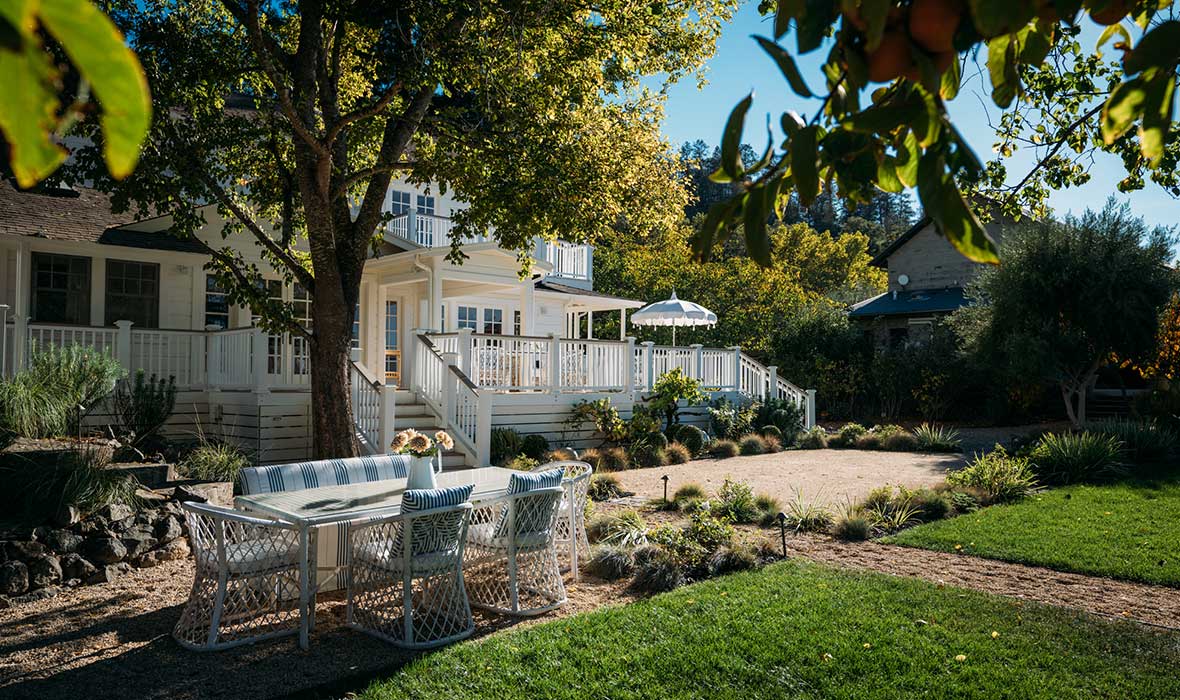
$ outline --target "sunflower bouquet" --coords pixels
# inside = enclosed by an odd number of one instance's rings
[[[453,439],[447,432],[440,430],[434,434],[433,439],[428,435],[412,429],[408,429],[398,433],[394,438],[390,446],[392,451],[397,454],[406,454],[418,457],[427,457],[436,455],[442,450],[451,450],[454,446]]]

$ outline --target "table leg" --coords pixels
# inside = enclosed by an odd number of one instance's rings
[[[316,604],[318,596],[318,551],[319,531],[318,528],[309,531],[309,566],[311,585],[309,597],[309,619],[308,624],[309,632],[314,632],[315,628],[316,614]]]
[[[311,585],[309,578],[309,529],[305,526],[300,528],[299,543],[300,577],[300,593],[299,612],[300,622],[299,645],[301,649],[305,650],[309,649],[309,615],[308,604]]]

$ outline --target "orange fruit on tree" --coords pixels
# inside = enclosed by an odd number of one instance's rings
[[[874,82],[889,82],[896,78],[913,65],[911,49],[908,39],[903,32],[892,30],[885,32],[877,49],[867,53],[866,57],[869,79]]]
[[[1104,8],[1090,11],[1090,16],[1093,21],[1099,25],[1108,26],[1116,24],[1126,16],[1128,9],[1125,0],[1110,0]]]
[[[963,5],[957,0],[915,0],[910,8],[908,24],[910,35],[916,43],[931,53],[942,53],[953,49],[953,40],[963,13]]]

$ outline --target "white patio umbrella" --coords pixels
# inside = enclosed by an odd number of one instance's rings
[[[711,326],[717,324],[717,317],[715,313],[698,304],[678,299],[674,290],[669,299],[650,304],[640,309],[631,316],[631,322],[638,325],[651,326],[671,326],[673,333],[672,345],[676,344],[676,328],[692,326]]]

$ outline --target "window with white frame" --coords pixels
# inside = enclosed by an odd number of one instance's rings
[[[296,283],[293,288],[292,302],[295,319],[305,328],[311,329],[311,297],[307,290],[301,285]],[[292,335],[292,370],[295,375],[306,375],[310,373],[310,364],[308,339],[299,335]]]
[[[478,307],[461,305],[457,307],[456,329],[470,329],[474,331],[478,331]]]
[[[110,326],[119,320],[131,320],[135,328],[159,328],[160,265],[153,263],[131,261],[108,260],[106,264],[105,323]]]
[[[90,258],[34,252],[32,256],[32,320],[36,321],[82,325],[90,325],[90,271],[91,263]]]
[[[498,308],[485,308],[483,311],[483,334],[503,335],[503,310]]]
[[[221,329],[228,329],[230,321],[230,308],[228,298],[224,289],[214,275],[206,275],[205,298],[205,318],[204,322],[206,326],[215,326]]]
[[[412,197],[410,192],[393,190],[391,193],[391,213],[398,214],[406,213],[410,211]]]
[[[513,310],[513,335],[520,336],[521,334],[521,311],[517,309],[518,310]]]
[[[434,215],[435,213],[435,199],[433,196],[425,195],[417,195],[416,201],[417,207],[417,213],[421,214]]]

